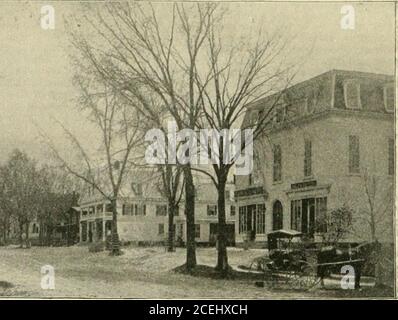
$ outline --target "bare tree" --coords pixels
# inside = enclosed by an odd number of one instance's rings
[[[367,227],[370,232],[370,239],[372,242],[376,241],[380,241],[380,235],[384,234],[388,232],[387,228],[391,227],[393,212],[393,203],[394,199],[393,194],[393,188],[392,179],[384,179],[368,172],[370,171],[363,168],[361,177],[364,193],[368,208],[360,212],[357,218],[357,222],[361,224],[361,228]]]
[[[169,253],[175,251],[174,242],[175,244],[175,233],[174,218],[178,213],[182,196],[183,195],[184,183],[182,175],[182,167],[169,164],[159,165],[157,167],[156,173],[159,177],[158,178],[159,182],[157,185],[158,190],[161,195],[167,199],[168,205],[168,232],[167,247]]]
[[[8,242],[9,238],[12,219],[14,218],[13,211],[10,189],[7,185],[6,181],[8,172],[6,166],[2,166],[0,169],[0,222],[1,238],[0,242],[5,246]]]
[[[352,222],[354,215],[353,209],[347,205],[343,204],[341,207],[335,208],[325,213],[323,217],[318,218],[316,227],[317,231],[321,234],[322,239],[325,244],[337,245],[337,244],[344,236],[349,235],[352,229]]]
[[[40,180],[41,192],[39,200],[40,206],[37,218],[40,226],[39,231],[39,240],[42,245],[51,245],[56,225],[64,221],[67,221],[68,210],[77,203],[77,199],[78,195],[75,191],[80,187],[75,180],[67,173],[59,168],[44,165],[40,170]]]
[[[19,237],[21,248],[25,243],[27,248],[30,248],[29,233],[29,229],[31,221],[36,218],[41,203],[36,199],[40,199],[41,190],[39,182],[39,172],[35,161],[31,159],[24,153],[19,150],[14,150],[10,156],[4,168],[2,177],[3,179],[4,187],[3,191],[7,198],[6,207],[2,207],[8,211],[8,217],[10,217],[12,213],[19,229]]]
[[[90,40],[78,30],[71,31],[72,42],[79,53],[81,64],[87,67],[128,101],[135,101],[137,97],[148,92],[155,94],[162,103],[163,107],[176,123],[179,130],[186,128],[194,129],[201,111],[203,101],[200,96],[195,85],[199,54],[203,48],[206,37],[210,27],[211,19],[216,7],[209,4],[175,4],[166,6],[170,11],[169,20],[164,21],[164,6],[159,5],[155,7],[150,4],[126,3],[110,3],[105,6],[103,11],[99,9],[94,19],[83,16],[83,22],[93,28]],[[196,265],[195,240],[195,198],[193,177],[190,163],[182,165],[185,182],[185,208],[187,228],[187,253],[186,268],[191,271]],[[149,118],[153,117],[154,111],[151,105],[141,104],[139,111]],[[100,42],[94,43],[92,34],[99,38]],[[162,19],[158,19],[159,10],[162,10]]]
[[[49,137],[43,134],[56,160],[60,162],[66,171],[85,182],[88,186],[95,190],[111,203],[112,211],[112,246],[111,255],[117,255],[121,254],[117,225],[117,201],[120,189],[126,176],[134,164],[135,157],[139,158],[141,153],[133,154],[133,150],[138,150],[142,145],[143,137],[139,128],[140,122],[139,116],[134,109],[128,106],[123,98],[118,95],[106,86],[102,86],[90,75],[82,74],[74,79],[81,93],[79,103],[83,111],[87,112],[90,120],[98,130],[101,143],[100,151],[103,156],[99,160],[92,157],[72,132],[60,123],[72,146],[79,156],[82,163],[73,163],[66,160]]]
[[[216,20],[211,16],[209,31],[206,36],[208,62],[205,71],[196,71],[195,76],[195,84],[203,105],[201,116],[198,121],[198,128],[211,128],[220,134],[215,143],[208,143],[208,147],[212,158],[218,160],[212,164],[213,174],[205,173],[210,176],[218,191],[218,257],[216,269],[223,274],[227,274],[229,270],[226,243],[225,187],[230,170],[235,164],[241,152],[251,146],[258,137],[263,136],[266,129],[270,127],[274,117],[274,109],[285,104],[284,97],[284,90],[291,82],[294,76],[294,65],[288,64],[284,58],[284,51],[288,43],[279,33],[268,37],[263,37],[260,32],[258,37],[254,43],[240,43],[239,47],[227,46]],[[233,129],[239,127],[243,117],[250,105],[254,105],[260,98],[274,94],[267,106],[263,106],[262,112],[257,112],[254,121],[246,121],[242,124],[241,129],[252,129],[253,136],[245,136],[242,132],[231,134]],[[231,142],[236,140],[241,141],[241,137],[245,139],[238,148],[238,153],[231,154]]]

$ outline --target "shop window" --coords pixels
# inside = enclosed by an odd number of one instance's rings
[[[263,204],[258,204],[256,210],[256,233],[259,234],[265,234],[265,205]]]
[[[200,224],[195,224],[195,238],[200,238]]]

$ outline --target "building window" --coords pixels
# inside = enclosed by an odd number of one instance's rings
[[[316,108],[317,100],[319,93],[319,89],[316,87],[311,87],[306,100],[304,104],[305,108],[307,114],[311,114],[315,112]]]
[[[83,222],[81,222],[81,233],[82,237],[81,241],[84,242],[88,241],[87,240],[87,222],[85,221]]]
[[[360,84],[354,81],[347,81],[344,85],[344,94],[345,104],[348,109],[361,109],[360,88]]]
[[[156,216],[167,216],[167,205],[156,205]]]
[[[395,106],[395,95],[394,86],[385,86],[383,90],[384,102],[385,110],[388,112],[394,112]]]
[[[256,210],[256,234],[265,234],[265,205],[263,204],[258,204]]]
[[[144,204],[140,205],[142,204],[135,204],[134,207],[135,210],[134,214],[138,216],[145,216],[146,214],[146,205]]]
[[[127,204],[123,204],[122,209],[122,215],[134,215],[134,205]]]
[[[278,200],[276,200],[273,205],[273,216],[272,214],[273,220],[273,230],[279,230],[283,228],[283,208],[282,203]]]
[[[250,233],[251,240],[254,240],[256,234],[265,234],[265,204],[253,204],[251,205],[239,207],[239,234],[246,234]]]
[[[301,231],[301,200],[293,200],[291,203],[291,229],[294,230]]]
[[[195,238],[200,238],[200,224],[195,224]]]
[[[158,227],[158,233],[159,235],[163,235],[165,231],[164,224],[159,224]]]
[[[131,187],[133,192],[134,192],[134,194],[138,196],[142,196],[143,193],[142,188],[142,184],[140,183],[131,183]]]
[[[349,173],[359,173],[360,171],[360,154],[359,141],[359,137],[357,136],[352,135],[350,136],[349,137]]]
[[[388,138],[388,174],[390,175],[394,175],[395,169],[395,148],[394,139],[390,138],[389,140]]]
[[[315,211],[316,223],[316,231],[320,233],[324,233],[327,232],[327,200],[326,196],[321,198],[317,198],[316,201]]]
[[[236,207],[232,205],[230,207],[230,216],[235,216],[236,212]]]
[[[98,213],[102,213],[103,211],[103,204],[100,204],[96,206],[96,212]]]
[[[32,234],[36,234],[39,233],[39,228],[37,224],[35,223],[33,223],[32,228]]]
[[[250,126],[255,126],[257,124],[258,116],[258,112],[254,111],[253,110],[250,114]]]
[[[243,207],[239,207],[239,234],[243,234],[247,232],[247,207],[245,206],[241,206]]]
[[[296,106],[295,115],[297,116],[308,113],[308,98],[304,98],[296,102]]]
[[[231,195],[230,190],[225,190],[225,200],[227,201],[231,200]]]
[[[248,182],[249,186],[253,184],[253,176],[251,172],[248,177]]]
[[[105,206],[105,211],[108,212],[112,212],[112,204],[111,203],[107,203]]]
[[[311,176],[312,174],[312,142],[309,140],[305,140],[304,153],[304,176],[307,177]]]
[[[217,205],[207,205],[207,215],[210,216],[217,216]]]
[[[176,236],[177,236],[177,240],[179,237],[181,241],[182,240],[183,236],[184,225],[182,224],[178,224]]]
[[[285,117],[286,111],[286,107],[284,106],[277,106],[275,107],[274,116],[274,122],[278,124],[283,122]]]
[[[273,150],[273,180],[274,182],[281,181],[282,177],[282,157],[281,146],[279,145],[274,145]]]
[[[296,200],[291,201],[291,229],[295,230],[312,235],[315,231],[321,233],[327,231],[327,197],[321,197],[319,198],[312,198]]]
[[[179,206],[177,206],[175,207],[174,216],[179,216]],[[170,209],[168,205],[167,208],[167,212],[170,212]]]

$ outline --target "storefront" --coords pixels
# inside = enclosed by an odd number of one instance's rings
[[[252,241],[256,240],[257,235],[265,235],[266,231],[265,230],[265,203],[261,203],[257,204],[253,204],[245,206],[239,206],[239,235],[246,235],[248,241]]]
[[[324,185],[318,186],[316,180],[304,183],[296,183],[291,185],[291,189],[288,193],[290,200],[291,211],[290,218],[290,228],[306,234],[313,239],[316,234],[327,232],[326,228],[327,220],[326,222],[328,203],[328,197],[330,185]]]
[[[261,242],[265,241],[266,235],[266,208],[265,203],[267,195],[263,188],[264,187],[251,187],[246,189],[235,191],[235,198],[238,204],[239,219],[236,228],[236,242],[242,242],[246,241],[255,242]]]

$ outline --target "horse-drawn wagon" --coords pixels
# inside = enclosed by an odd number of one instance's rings
[[[270,287],[284,286],[290,288],[307,290],[314,287],[319,283],[323,285],[323,279],[332,274],[341,274],[341,271],[350,272],[355,282],[355,288],[359,288],[362,269],[370,254],[374,249],[374,243],[366,243],[337,248],[335,245],[316,244],[312,239],[308,238],[305,234],[292,230],[276,230],[268,234],[268,256],[257,258],[253,260],[249,268],[255,270],[264,272],[265,279]]]

